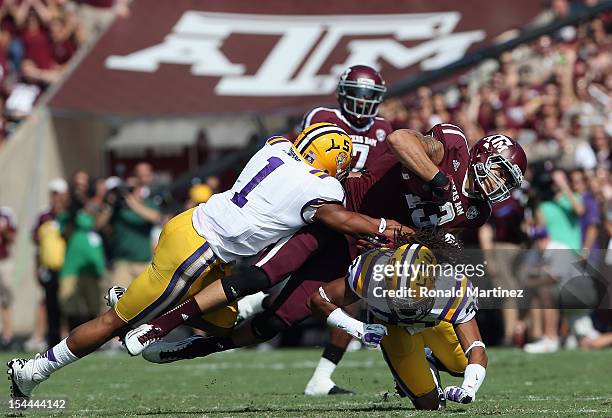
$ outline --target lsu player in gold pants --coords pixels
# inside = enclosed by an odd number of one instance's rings
[[[305,128],[298,138],[297,148],[287,138],[271,137],[249,161],[230,190],[212,196],[206,204],[182,213],[171,220],[164,228],[151,263],[130,285],[114,307],[96,318],[74,329],[68,337],[55,346],[31,359],[16,358],[7,363],[12,397],[29,397],[33,389],[57,370],[86,356],[114,337],[124,335],[130,329],[186,304],[190,311],[199,313],[190,317],[201,328],[218,336],[229,330],[236,320],[236,306],[230,303],[223,303],[203,316],[193,297],[203,290],[219,283],[221,278],[228,275],[228,264],[240,258],[254,255],[271,245],[288,238],[306,224],[319,222],[342,233],[359,234],[383,234],[392,237],[398,224],[384,219],[375,219],[346,210],[344,192],[341,182],[348,174],[352,152],[352,140],[341,128],[329,123],[318,123]],[[268,280],[260,274],[246,280]],[[226,290],[234,292],[234,286]]]
[[[487,357],[474,316],[477,309],[475,300],[467,290],[471,285],[466,276],[440,277],[430,273],[436,271],[425,267],[438,265],[436,255],[444,257],[443,232],[419,231],[412,237],[402,238],[408,242],[394,250],[384,248],[371,250],[358,257],[351,266],[346,278],[338,279],[320,288],[318,293],[311,296],[309,303],[313,312],[326,316],[328,324],[343,330],[371,346],[380,344],[385,359],[393,376],[399,394],[410,398],[417,409],[440,409],[447,399],[462,403],[472,402],[486,374]],[[367,324],[349,316],[340,308],[360,299],[366,302],[370,318]],[[437,368],[442,368],[454,375],[464,375],[464,383],[459,387],[453,386],[442,389]],[[439,249],[434,252],[421,243],[427,240]],[[447,292],[453,296],[443,298],[431,296]],[[433,356],[426,356],[426,347],[432,352]],[[440,292],[424,293],[422,289]]]
[[[184,212],[170,220],[163,230],[151,264],[131,283],[126,292],[119,300],[114,308],[118,317],[128,324],[133,325],[148,321],[195,294],[223,276],[229,267],[221,262],[205,238],[198,234],[192,225],[192,219],[195,208]],[[202,316],[198,327],[210,332],[219,333],[232,327],[235,322],[237,314],[236,305],[232,304]]]

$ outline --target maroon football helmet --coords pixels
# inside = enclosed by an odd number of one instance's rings
[[[368,123],[371,119],[377,115],[379,105],[383,100],[386,89],[385,82],[379,72],[369,66],[361,65],[355,65],[346,69],[341,76],[337,89],[337,96],[343,115],[353,124],[357,126],[362,126]]]
[[[500,202],[510,197],[511,190],[520,186],[527,166],[527,159],[523,148],[514,140],[504,135],[497,134],[481,138],[470,151],[470,165],[474,175],[474,190],[479,197],[492,203]]]

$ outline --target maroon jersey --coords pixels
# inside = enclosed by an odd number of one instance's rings
[[[348,209],[374,217],[383,217],[392,219],[415,228],[422,228],[434,226],[442,226],[446,228],[464,227],[471,228],[479,227],[486,222],[491,212],[490,206],[486,201],[468,196],[464,189],[464,184],[469,166],[469,151],[465,135],[459,127],[449,124],[440,124],[435,126],[427,133],[440,141],[444,148],[444,156],[438,168],[451,177],[452,200],[447,202],[434,202],[428,184],[403,166],[390,151],[373,162],[368,174],[355,178],[346,179],[345,186]]]
[[[391,126],[384,118],[374,117],[368,124],[362,128],[354,127],[348,120],[342,116],[340,110],[320,107],[312,110],[305,115],[302,125],[302,130],[307,126],[316,123],[326,122],[335,124],[345,130],[351,138],[353,143],[353,154],[351,164],[352,171],[360,171],[364,169],[369,169],[379,157],[386,153],[388,148],[386,142],[386,136],[393,131]]]
[[[492,214],[489,223],[492,226],[494,233],[493,241],[519,244],[523,242],[523,234],[517,231],[518,226],[523,222],[524,216],[524,208],[517,196],[520,196],[520,190],[515,190],[510,198],[493,206]]]
[[[12,243],[7,241],[4,236],[3,231],[16,232],[17,227],[16,220],[14,213],[10,208],[2,206],[0,209],[0,260],[4,259],[9,257],[10,253],[10,247]]]

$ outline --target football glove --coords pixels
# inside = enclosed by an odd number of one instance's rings
[[[447,202],[452,201],[452,185],[453,181],[445,172],[439,171],[429,183],[432,195],[435,201],[442,202]]]
[[[473,392],[458,386],[449,386],[445,388],[444,393],[447,400],[459,403],[466,404],[471,403],[475,398],[475,393],[471,393]]]
[[[384,325],[378,324],[364,324],[363,334],[361,337],[361,341],[367,346],[371,348],[376,348],[380,343],[384,336],[387,335],[387,329]]]

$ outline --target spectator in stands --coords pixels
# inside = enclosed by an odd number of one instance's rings
[[[44,297],[39,306],[42,310],[42,314],[37,314],[37,323],[33,336],[27,341],[25,346],[28,351],[43,351],[48,347],[54,346],[61,340],[61,314],[58,296],[60,270],[63,266],[64,262],[66,243],[62,236],[57,218],[68,208],[68,184],[63,178],[57,178],[50,181],[49,185],[50,199],[50,205],[38,215],[32,233],[32,238],[37,248],[36,253],[37,280],[44,290]]]
[[[541,217],[541,224],[545,226],[552,240],[560,243],[577,252],[581,249],[582,240],[580,226],[580,218],[585,212],[584,206],[581,196],[571,190],[566,174],[559,170],[552,173],[553,186],[555,190],[555,194],[552,200],[548,200],[541,203],[538,208],[539,214]]]
[[[514,193],[512,197],[506,201],[495,206],[488,222],[479,229],[478,234],[480,247],[483,251],[487,264],[487,270],[493,287],[498,286],[504,289],[519,289],[519,282],[516,275],[520,258],[521,246],[524,242],[524,236],[518,227],[522,224],[524,216],[524,209],[520,193]],[[503,344],[507,346],[515,345],[515,335],[523,331],[523,327],[519,322],[518,308],[516,299],[507,298],[501,307],[504,325],[504,337]]]
[[[599,205],[595,197],[588,187],[583,170],[575,170],[570,174],[570,178],[572,191],[580,196],[583,203],[584,211],[580,217],[580,225],[582,241],[581,243],[582,255],[592,262],[596,263],[599,256],[597,249],[602,247],[598,241],[598,226],[601,222],[601,215]]]
[[[95,207],[92,203],[96,190],[88,185],[85,191],[78,189],[85,185],[75,182],[71,185],[70,202],[69,209],[57,217],[67,245],[64,263],[60,273],[59,294],[59,299],[70,329],[74,328],[82,323],[95,317],[101,309],[101,280],[105,271],[105,256],[101,238],[95,230],[96,221],[95,212]],[[85,179],[81,171],[72,178],[81,180]]]
[[[593,149],[595,153],[598,166],[603,167],[608,169],[612,168],[612,155],[610,151],[612,139],[610,135],[606,133],[602,126],[593,126],[591,136],[590,142]]]
[[[531,353],[543,353],[557,351],[560,347],[559,323],[563,315],[569,322],[571,335],[578,339],[592,338],[598,335],[589,316],[589,311],[585,308],[597,306],[597,293],[593,282],[588,276],[581,274],[579,259],[576,253],[566,245],[551,238],[544,227],[536,227],[532,232],[531,237],[534,242],[538,257],[536,261],[530,266],[528,288],[534,289],[536,297],[535,307],[541,310],[543,322],[543,334],[541,338],[524,346],[525,351]]]
[[[114,202],[108,205],[102,216],[107,218],[111,229],[111,255],[113,262],[111,277],[112,285],[127,287],[133,279],[143,271],[152,257],[151,242],[151,232],[154,225],[160,221],[161,217],[158,204],[151,196],[150,186],[153,180],[153,171],[151,165],[143,162],[136,165],[134,172],[135,176],[126,180],[125,187],[120,187]]]
[[[16,219],[13,211],[9,208],[5,206],[0,206],[0,308],[2,315],[2,338],[0,342],[0,348],[4,350],[12,348],[13,333],[11,311],[13,296],[10,288],[13,277],[14,267],[13,260],[11,256],[11,249],[16,237],[17,228]]]

